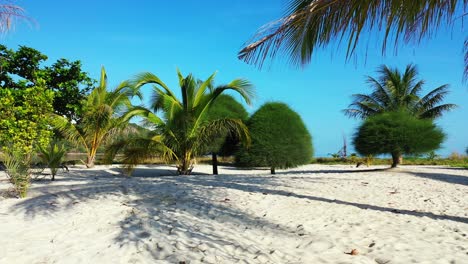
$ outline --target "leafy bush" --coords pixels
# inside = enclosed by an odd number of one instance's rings
[[[399,163],[399,159],[402,154],[411,154],[424,153],[439,148],[445,137],[441,129],[434,125],[431,120],[426,120],[418,119],[405,112],[389,112],[370,117],[359,127],[354,139],[354,144],[357,151],[361,154],[366,155],[391,154],[393,162],[391,167],[396,167]]]
[[[312,160],[313,151],[311,137],[307,129],[299,115],[288,107],[286,104],[274,102],[264,104],[258,111],[254,113],[247,123],[251,137],[252,142],[250,148],[244,148],[236,154],[236,162],[241,166],[245,166],[250,167],[254,166],[265,167],[270,167],[273,174],[275,173],[275,168],[289,168],[308,163]]]

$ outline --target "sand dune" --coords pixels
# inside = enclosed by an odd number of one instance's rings
[[[404,167],[393,170],[379,170],[346,166],[309,165],[271,175],[265,170],[241,170],[221,166],[219,176],[209,175],[211,167],[199,164],[194,171],[202,175],[174,176],[174,168],[162,166],[140,166],[132,178],[125,177],[117,167],[100,166],[94,169],[72,168],[69,173],[60,173],[54,183],[47,180],[34,182],[27,200],[0,198],[0,263],[381,263],[468,263],[468,170],[439,167]],[[0,191],[9,187],[5,181],[0,181]],[[345,254],[357,249],[358,255]]]

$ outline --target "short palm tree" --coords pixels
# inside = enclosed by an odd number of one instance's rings
[[[420,94],[424,85],[424,80],[417,80],[418,71],[416,66],[409,64],[406,68],[403,74],[397,69],[393,69],[383,65],[378,70],[379,75],[378,80],[368,75],[367,82],[373,91],[371,94],[353,94],[353,103],[349,105],[349,108],[344,110],[345,114],[349,116],[363,119],[380,113],[404,110],[416,117],[421,118],[435,119],[444,113],[456,107],[456,104],[439,104],[449,92],[447,84],[441,86],[434,89],[421,98]]]
[[[131,172],[133,166],[150,157],[156,155],[162,156],[167,161],[176,161],[178,173],[182,175],[190,174],[196,157],[202,154],[208,144],[217,136],[226,132],[236,133],[243,141],[248,143],[250,139],[247,128],[240,119],[220,118],[213,120],[206,118],[210,106],[225,92],[231,90],[241,95],[246,102],[250,104],[253,93],[252,85],[245,79],[236,79],[225,85],[213,87],[214,73],[205,81],[196,80],[191,74],[185,77],[177,70],[182,97],[181,101],[173,91],[156,76],[150,73],[143,73],[137,76],[133,82],[136,90],[147,84],[153,84],[154,93],[150,109],[142,107],[136,107],[126,115],[129,118],[137,115],[143,118],[147,126],[154,128],[150,133],[142,137],[134,137],[114,144],[109,150],[109,156],[112,157],[123,148],[124,160]],[[158,117],[157,113],[162,113],[162,117]]]
[[[63,163],[63,159],[65,158],[66,152],[66,147],[62,144],[55,140],[50,142],[48,146],[46,147],[39,146],[40,156],[41,159],[50,170],[52,176],[51,180],[54,181],[59,168],[62,167]]]
[[[102,67],[99,86],[95,87],[83,102],[83,112],[78,123],[71,121],[64,117],[55,116],[54,121],[54,125],[63,135],[68,140],[78,146],[82,147],[86,150],[87,158],[85,163],[86,167],[90,168],[94,166],[97,152],[99,147],[108,142],[116,135],[123,132],[128,123],[128,119],[118,113],[126,112],[131,106],[130,99],[134,96],[141,96],[138,90],[130,86],[128,82],[122,82],[116,89],[109,91],[107,89],[107,76],[104,67]]]
[[[267,58],[287,56],[292,64],[302,66],[308,64],[315,50],[334,43],[343,43],[347,48],[347,59],[354,53],[362,37],[369,32],[378,31],[381,35],[378,39],[382,39],[382,53],[386,50],[388,41],[398,45],[402,40],[406,43],[413,41],[417,42],[434,34],[438,29],[448,26],[453,26],[456,19],[460,19],[462,24],[468,5],[468,0],[375,0],[371,1],[355,0],[289,0],[285,16],[260,28],[255,35],[238,54],[239,58],[249,63],[257,64],[260,68]],[[465,59],[465,75],[468,71],[468,64]],[[465,54],[468,54],[467,45],[465,41]]]

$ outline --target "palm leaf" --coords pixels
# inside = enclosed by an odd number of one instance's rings
[[[347,48],[346,58],[350,58],[355,52],[362,36],[362,32],[372,32],[376,31],[381,34],[382,44],[382,53],[385,53],[389,40],[395,44],[395,49],[400,41],[408,42],[413,41],[418,42],[423,38],[430,36],[443,25],[451,25],[458,12],[466,10],[468,0],[448,0],[444,1],[434,0],[415,0],[411,1],[391,0],[291,0],[286,15],[282,18],[266,25],[259,29],[255,35],[245,45],[238,54],[239,59],[256,65],[261,68],[266,59],[286,55],[290,63],[296,66],[303,66],[309,63],[316,49],[335,43],[344,42]]]

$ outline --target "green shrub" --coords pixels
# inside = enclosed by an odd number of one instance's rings
[[[240,166],[255,167],[270,167],[272,173],[275,173],[275,168],[290,168],[309,163],[313,155],[313,151],[311,137],[307,129],[299,115],[288,107],[286,104],[274,102],[264,104],[258,111],[254,113],[247,123],[251,137],[252,142],[250,148],[244,148],[236,154],[236,161]]]
[[[354,144],[356,149],[360,154],[365,155],[392,154],[392,167],[396,167],[402,154],[412,154],[425,153],[439,148],[445,137],[442,131],[430,120],[418,119],[405,112],[389,112],[370,117],[359,127],[354,139]]]

